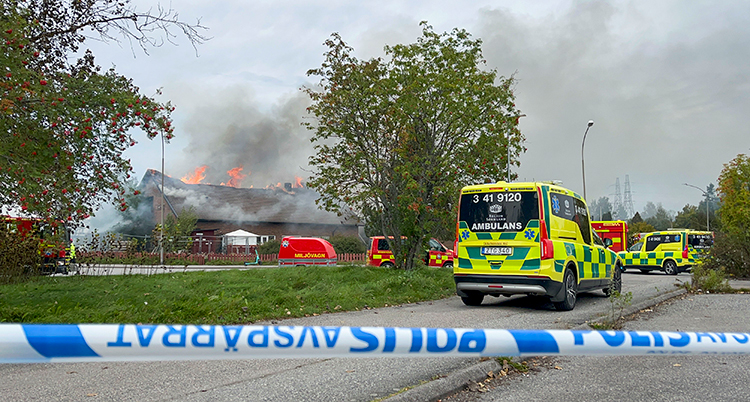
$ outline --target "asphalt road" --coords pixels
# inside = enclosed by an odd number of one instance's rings
[[[352,358],[348,359],[285,359],[263,360],[125,363],[32,364],[0,365],[0,394],[4,400],[47,400],[70,401],[88,400],[189,401],[370,401],[386,397],[406,388],[413,388],[396,398],[419,394],[419,390],[427,390],[432,381],[475,366],[480,360],[461,358]],[[517,296],[510,298],[487,298],[481,307],[466,307],[457,296],[437,301],[287,320],[260,324],[338,326],[448,327],[517,329],[567,329],[579,327],[590,320],[602,317],[610,307],[610,301],[600,292],[580,294],[576,309],[568,312],[559,312],[545,299]],[[658,274],[625,273],[622,292],[633,292],[633,307],[651,305],[674,294],[679,284],[690,279],[689,275],[669,276]],[[663,331],[671,328],[652,327]]]
[[[717,355],[701,356],[670,356],[623,356],[589,357],[580,356],[547,358],[543,369],[509,379],[499,381],[491,387],[471,387],[476,390],[490,389],[486,392],[466,391],[442,400],[449,402],[527,400],[562,401],[593,401],[612,400],[647,401],[750,401],[750,359],[746,356]],[[638,315],[636,319],[625,324],[622,330],[648,331],[652,330],[702,332],[750,332],[750,320],[746,317],[750,308],[750,294],[688,294],[671,300]]]

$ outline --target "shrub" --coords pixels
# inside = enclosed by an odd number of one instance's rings
[[[366,252],[366,248],[362,241],[358,237],[344,236],[334,236],[329,239],[329,241],[333,246],[337,254],[360,254]]]
[[[278,254],[281,244],[280,240],[275,239],[267,242],[257,247],[258,254]]]
[[[726,271],[723,267],[716,268],[712,268],[705,264],[696,264],[691,271],[692,276],[691,285],[692,290],[700,290],[710,292],[730,292],[732,289],[728,283]]]
[[[22,236],[7,230],[0,230],[0,283],[15,283],[27,280],[36,273],[41,263],[41,259],[38,251],[39,244],[37,239],[29,236]]]
[[[750,277],[750,243],[737,236],[733,236],[721,233],[717,233],[709,256],[705,261],[705,265],[708,269],[717,270],[721,269],[725,270],[728,275],[736,277],[741,277],[745,278]]]

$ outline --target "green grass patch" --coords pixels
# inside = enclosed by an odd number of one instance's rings
[[[195,324],[223,325],[252,323],[256,321],[307,316],[339,311],[357,310],[444,298],[456,294],[451,269],[418,267],[412,271],[357,265],[346,265],[333,267],[286,267],[261,269],[171,273],[151,275],[133,275],[50,277],[36,277],[25,283],[0,285],[0,322],[33,323],[124,323]]]

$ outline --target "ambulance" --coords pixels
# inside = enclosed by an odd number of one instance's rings
[[[618,253],[623,262],[622,270],[637,269],[644,273],[648,273],[652,271],[662,271],[668,275],[676,275],[682,272],[686,272],[701,259],[705,257],[713,244],[713,233],[686,229],[672,229],[668,230],[643,234],[638,242],[630,247],[625,251]]]
[[[581,196],[552,182],[536,182],[516,183],[499,182],[488,184],[472,185],[462,188],[459,200],[455,252],[454,279],[458,295],[467,306],[479,306],[486,296],[509,296],[520,294],[548,297],[557,309],[562,311],[571,310],[575,307],[578,293],[599,290],[608,295],[621,289],[621,262],[617,254],[607,247],[612,245],[611,239],[603,240],[592,230],[587,206]]]

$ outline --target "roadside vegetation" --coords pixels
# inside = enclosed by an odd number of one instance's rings
[[[451,269],[426,267],[421,265],[409,271],[358,265],[344,265],[333,267],[286,267],[270,269],[232,270],[213,272],[177,272],[149,275],[35,277],[23,283],[0,285],[0,322],[33,323],[142,323],[216,325],[250,324],[258,321],[309,316],[342,311],[358,310],[445,298],[455,294]]]

